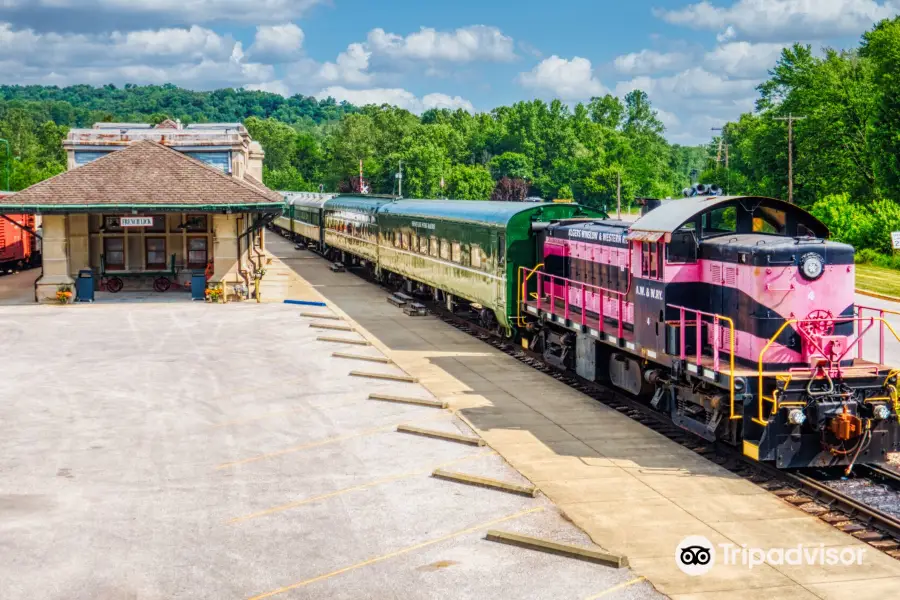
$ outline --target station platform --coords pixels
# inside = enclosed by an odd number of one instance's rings
[[[472,437],[474,432],[457,414],[443,409],[369,399],[372,394],[435,401],[423,385],[403,380],[372,378],[371,374],[403,376],[397,366],[332,356],[336,352],[382,358],[379,348],[319,339],[327,336],[362,342],[362,336],[346,329],[352,321],[300,317],[296,305],[244,303],[149,303],[0,306],[0,322],[7,347],[0,387],[0,544],[0,599],[39,598],[48,600],[265,598],[355,600],[361,598],[420,600],[442,597],[466,599],[500,598],[656,600],[662,596],[633,571],[490,541],[484,538],[491,529],[597,550],[585,533],[566,520],[548,498],[513,494],[432,477],[436,468],[523,486],[528,482],[491,448],[399,432],[398,425]],[[308,310],[333,317],[325,307]]]
[[[782,501],[767,492],[584,395],[432,317],[409,317],[386,301],[386,292],[350,273],[332,273],[327,261],[272,236],[268,248],[309,283],[312,291],[406,373],[414,377],[438,399],[444,401],[496,451],[549,498],[601,548],[626,555],[635,571],[662,593],[678,600],[712,600],[737,598],[882,600],[900,590],[900,563]],[[692,577],[683,573],[675,562],[676,546],[687,536],[703,536],[713,543],[767,549],[805,547],[858,550],[866,549],[862,565],[762,565],[754,567],[718,564],[706,575]]]

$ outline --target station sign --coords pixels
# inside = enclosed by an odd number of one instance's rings
[[[148,217],[120,217],[119,222],[120,227],[152,227],[154,218],[152,216]]]
[[[892,245],[893,249],[898,250],[900,250],[900,232],[892,232],[891,235]]]

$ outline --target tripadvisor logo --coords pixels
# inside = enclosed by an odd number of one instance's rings
[[[866,551],[866,547],[851,547],[827,548],[823,545],[815,546],[805,546],[801,544],[791,548],[774,548],[764,549],[725,543],[715,546],[704,536],[689,536],[679,543],[675,551],[676,564],[682,572],[690,576],[699,576],[708,573],[716,564],[745,566],[748,570],[766,564],[774,566],[789,565],[801,565],[842,566],[862,565]]]

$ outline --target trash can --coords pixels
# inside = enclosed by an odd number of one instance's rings
[[[196,271],[192,271],[191,280],[191,286],[192,300],[196,300],[205,301],[206,281],[206,271],[198,270]]]
[[[79,270],[76,282],[76,296],[75,300],[78,302],[94,302],[94,275],[92,270],[88,269],[89,270]]]

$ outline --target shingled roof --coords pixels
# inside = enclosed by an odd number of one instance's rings
[[[141,210],[178,210],[208,212],[226,211],[274,212],[283,208],[284,198],[251,177],[245,182],[226,174],[202,162],[153,141],[141,141],[82,166],[36,184],[0,201],[0,212],[14,210],[25,213],[66,213]]]

